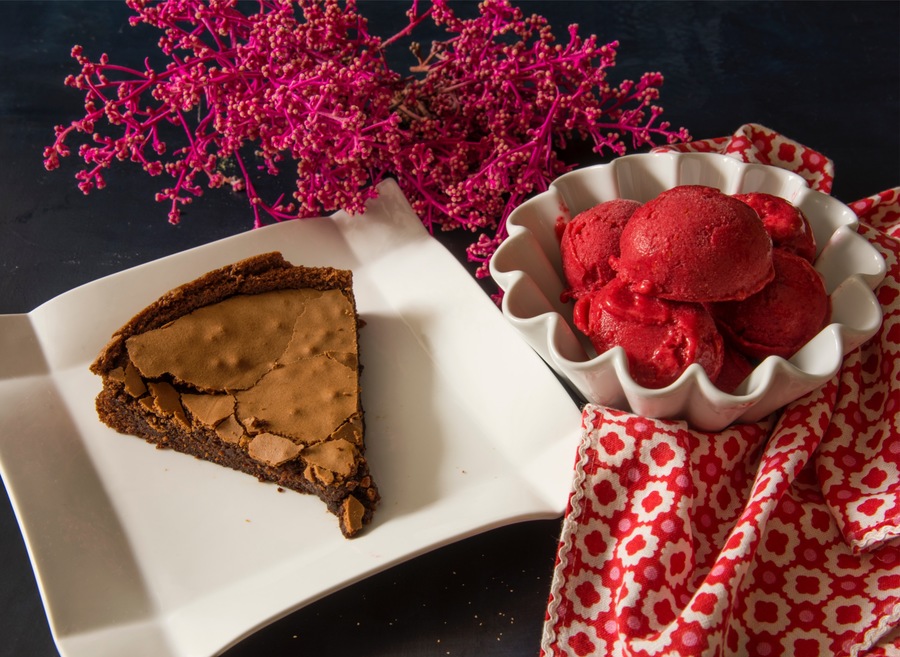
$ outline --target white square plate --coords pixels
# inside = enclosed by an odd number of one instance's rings
[[[24,536],[58,648],[65,657],[206,657],[220,652],[263,625],[337,589],[421,553],[481,531],[522,520],[562,516],[567,500],[580,428],[580,411],[551,371],[517,334],[460,263],[426,232],[393,181],[387,181],[365,213],[283,223],[251,231],[100,279],[57,297],[28,314],[0,316],[0,469]],[[359,538],[344,540],[334,518],[315,497],[288,493],[244,475],[115,433],[99,422],[93,404],[101,383],[87,368],[114,331],[161,294],[208,271],[251,255],[279,249],[294,264],[352,269],[359,313],[366,323],[361,333],[363,405],[366,411],[368,459],[383,498],[372,523]]]

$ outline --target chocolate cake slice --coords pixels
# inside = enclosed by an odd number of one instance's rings
[[[352,273],[346,270],[294,266],[276,252],[256,256],[216,270],[164,294],[116,332],[90,368],[104,380],[95,404],[101,421],[122,433],[136,435],[161,448],[169,448],[249,474],[297,492],[316,494],[338,518],[343,536],[352,537],[371,520],[379,495],[365,459],[364,422],[359,383],[358,332],[360,324],[352,288]]]

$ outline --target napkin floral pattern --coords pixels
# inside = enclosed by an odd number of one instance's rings
[[[648,419],[596,405],[585,406],[582,419],[583,437],[577,455],[573,487],[563,525],[541,646],[543,656],[759,655],[763,656],[900,655],[900,350],[900,187],[851,204],[860,219],[860,230],[886,258],[887,276],[875,292],[885,314],[879,334],[845,358],[842,369],[830,382],[762,422],[734,425],[718,433],[694,431],[683,422]],[[743,160],[779,166],[799,173],[813,188],[830,193],[834,167],[827,157],[759,124],[747,124],[730,136],[657,149],[726,153]]]

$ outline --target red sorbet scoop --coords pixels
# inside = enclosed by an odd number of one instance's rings
[[[760,292],[742,301],[710,304],[709,309],[723,333],[735,347],[750,358],[762,359],[772,354],[788,358],[816,335],[830,319],[830,302],[819,274],[807,260],[778,248],[774,252],[775,279]]]
[[[620,256],[611,260],[619,277],[632,285],[641,293],[678,301],[706,302],[744,299],[762,289],[774,276],[771,253],[772,242],[756,212],[746,204],[713,188],[704,186],[679,186],[664,192],[635,211],[622,233],[620,240]]]
[[[609,264],[609,257],[619,254],[619,238],[628,220],[640,205],[637,201],[617,199],[599,204],[578,214],[565,225],[560,244],[563,270],[569,288],[568,293],[571,297],[577,297],[592,289],[596,289],[611,280],[615,274]]]
[[[734,197],[744,202],[757,212],[773,242],[773,247],[792,252],[810,262],[814,262],[816,255],[816,245],[814,235],[807,219],[801,210],[786,200],[776,196],[760,192],[733,195]]]
[[[576,303],[574,311],[574,322],[579,329],[588,336],[599,354],[615,346],[622,346],[628,358],[630,374],[637,383],[648,388],[661,388],[674,382],[690,364],[697,362],[705,369],[711,380],[715,381],[721,369],[723,360],[723,340],[707,310],[700,304],[676,302],[646,296],[635,292],[617,277],[605,286],[581,297]]]

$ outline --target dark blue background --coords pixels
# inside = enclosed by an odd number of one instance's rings
[[[562,40],[568,23],[579,23],[582,34],[620,42],[617,67],[609,73],[612,83],[655,69],[665,74],[661,101],[668,120],[702,138],[729,134],[744,122],[760,122],[828,155],[836,164],[834,195],[846,203],[900,183],[900,2],[520,2],[525,11],[546,15]],[[114,61],[137,63],[154,49],[156,33],[148,28],[129,28],[124,3],[103,1],[53,2],[5,1],[0,10],[0,313],[22,313],[73,287],[141,263],[249,229],[253,220],[244,202],[227,193],[209,194],[192,206],[178,227],[167,225],[164,207],[151,201],[156,188],[140,171],[125,165],[109,174],[109,189],[84,197],[73,184],[74,161],[53,174],[43,171],[40,152],[52,139],[52,126],[78,117],[82,97],[62,85],[63,76],[75,70],[68,50],[78,42],[93,56],[106,50]],[[553,567],[559,520],[527,523],[495,531],[440,549],[338,592],[271,625],[226,654],[230,657],[308,655],[536,655]],[[56,655],[18,528],[5,496],[0,496],[0,657]],[[403,26],[406,1],[359,2],[374,34],[387,37]],[[457,255],[470,237],[451,234],[440,237]],[[413,61],[400,46],[390,56],[398,71]],[[473,2],[459,2],[460,13],[475,11]],[[598,160],[583,152],[582,164]],[[442,38],[438,32],[418,39]]]

